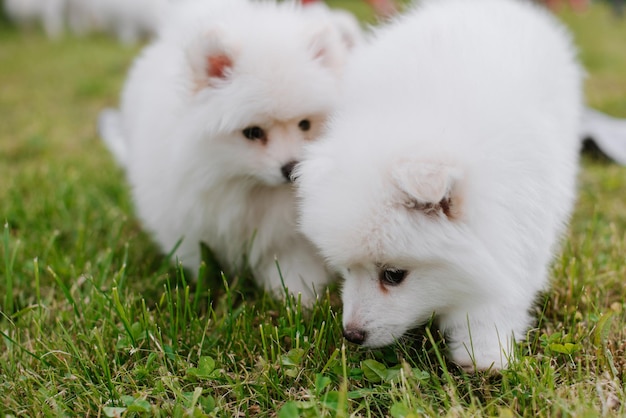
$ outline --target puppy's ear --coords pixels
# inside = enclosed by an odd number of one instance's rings
[[[226,35],[220,29],[213,29],[194,41],[191,46],[187,49],[187,57],[192,70],[193,84],[196,91],[208,87],[214,87],[220,83],[228,80],[234,65],[234,47],[227,45]]]
[[[392,168],[391,174],[393,182],[402,195],[402,204],[412,210],[420,211],[428,215],[443,215],[449,219],[457,219],[460,215],[460,182],[463,174],[459,168],[442,163],[406,160],[398,160]]]
[[[329,24],[320,28],[316,28],[311,34],[309,44],[309,51],[313,59],[321,63],[321,65],[334,71],[340,72],[343,68],[345,58],[348,53],[347,48],[342,39],[339,32]]]

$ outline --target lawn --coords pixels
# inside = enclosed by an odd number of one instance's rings
[[[345,343],[341,335],[341,308],[335,287],[311,310],[302,310],[297,301],[277,302],[255,289],[246,277],[222,277],[207,266],[207,280],[192,285],[151,242],[135,218],[123,174],[96,136],[95,121],[100,108],[115,105],[126,70],[139,48],[126,48],[103,36],[49,42],[38,30],[24,33],[6,26],[0,27],[0,347],[0,416],[210,416],[349,417],[486,416],[515,417],[626,416],[626,169],[601,159],[584,158],[580,178],[580,197],[568,236],[552,268],[553,287],[537,300],[537,325],[517,350],[519,361],[501,374],[467,374],[444,359],[445,345],[434,326],[418,331],[410,342],[382,350],[370,351]],[[616,21],[604,7],[596,4],[585,15],[564,11],[560,14],[572,29],[588,71],[587,94],[591,106],[626,119],[626,21]],[[371,14],[356,1],[346,0],[342,3],[371,21]]]

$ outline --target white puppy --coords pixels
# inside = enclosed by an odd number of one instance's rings
[[[328,275],[314,247],[297,229],[294,188],[290,180],[291,171],[300,158],[304,144],[317,138],[338,96],[340,74],[346,51],[337,29],[311,17],[294,4],[237,0],[183,2],[155,42],[145,49],[132,68],[123,92],[120,112],[107,110],[101,117],[101,133],[113,152],[126,169],[138,215],[166,253],[171,251],[183,237],[175,255],[187,267],[196,272],[200,262],[200,242],[207,243],[230,274],[248,265],[261,285],[276,292],[282,292],[281,274],[291,293],[301,292],[307,304],[327,281]]]
[[[512,338],[523,339],[531,321],[530,310],[538,292],[546,287],[548,268],[575,201],[582,72],[567,32],[546,13],[529,3],[504,0],[441,0],[426,2],[376,34],[371,44],[356,50],[345,74],[344,96],[324,138],[312,145],[296,173],[300,186],[302,231],[317,245],[329,263],[343,275],[344,334],[348,340],[370,347],[388,345],[435,315],[448,340],[451,358],[467,370],[506,367],[512,351]]]

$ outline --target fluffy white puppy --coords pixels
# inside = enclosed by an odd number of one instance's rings
[[[324,138],[308,147],[307,155],[297,171],[301,204],[301,227],[331,265],[343,275],[344,334],[348,340],[371,348],[392,343],[407,331],[428,321],[434,314],[447,338],[452,360],[468,370],[506,367],[512,351],[512,339],[523,339],[531,321],[530,310],[538,292],[547,286],[549,265],[575,201],[582,72],[567,32],[545,12],[529,3],[504,0],[441,0],[425,2],[375,35],[371,44],[356,50],[346,72],[343,98]]]
[[[125,166],[138,215],[164,251],[169,253],[183,237],[175,255],[187,267],[196,272],[200,262],[200,241],[208,245],[230,274],[248,265],[261,285],[276,292],[282,292],[281,274],[290,292],[301,293],[308,303],[327,281],[327,272],[314,247],[297,229],[295,194],[290,178],[293,167],[300,159],[304,144],[319,137],[326,117],[334,106],[338,94],[340,74],[346,52],[338,31],[331,25],[321,24],[292,3],[260,2],[241,0],[183,2],[154,43],[145,49],[131,70],[123,92],[120,112],[108,110],[101,117],[101,133],[118,160]]]

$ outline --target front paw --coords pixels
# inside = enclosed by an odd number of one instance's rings
[[[464,370],[468,372],[483,371],[497,371],[508,367],[514,360],[514,350],[516,342],[523,340],[530,321],[526,308],[507,305],[506,307],[498,306],[486,306],[479,310],[467,312],[460,312],[456,315],[450,315],[441,319],[440,325],[448,341],[449,357]]]
[[[448,342],[449,356],[452,361],[458,365],[465,371],[469,373],[480,371],[488,371],[495,372],[507,368],[513,360],[513,348],[515,344],[512,332],[499,332],[495,324],[480,324],[474,323],[471,329],[465,326],[453,328],[448,328],[446,335]]]
[[[481,371],[488,371],[496,374],[499,370],[507,368],[509,364],[510,354],[506,349],[502,348],[500,344],[494,349],[482,349],[478,350],[470,345],[469,346],[464,343],[453,343],[448,354],[451,360],[467,373],[473,373]]]

